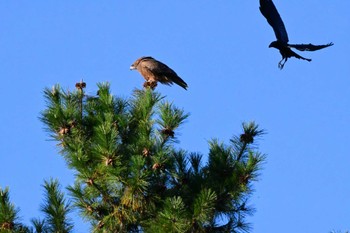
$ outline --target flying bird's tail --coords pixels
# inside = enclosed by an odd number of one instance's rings
[[[305,60],[311,62],[312,60],[308,58],[303,57],[291,50],[292,52],[292,56],[296,57],[294,58]]]
[[[333,45],[333,43],[329,43],[324,45],[314,45],[310,43],[311,44],[288,44],[288,46],[296,49],[300,51],[314,51],[322,49]]]

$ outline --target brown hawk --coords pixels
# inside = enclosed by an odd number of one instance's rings
[[[130,67],[131,71],[137,69],[146,81],[144,84],[145,87],[149,87],[153,89],[157,86],[157,82],[168,85],[175,83],[185,89],[189,86],[176,74],[177,73],[163,63],[151,57],[147,56],[148,57],[142,57],[136,60]]]

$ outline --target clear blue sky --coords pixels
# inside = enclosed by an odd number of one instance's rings
[[[253,225],[253,232],[316,233],[350,229],[350,145],[349,141],[350,97],[350,67],[349,63],[350,45],[350,2],[343,0],[324,1],[314,0],[274,1],[285,23],[291,43],[312,43],[319,44],[334,42],[334,46],[320,51],[300,53],[305,57],[312,58],[312,63],[291,58],[281,72],[276,66],[281,57],[277,50],[268,48],[269,43],[275,39],[273,31],[260,13],[258,0],[182,1],[163,1],[159,0],[141,1],[20,1],[0,1],[0,95],[1,99],[0,170],[0,187],[9,186],[13,203],[20,208],[23,221],[28,222],[30,218],[39,216],[43,190],[41,186],[43,179],[58,178],[63,187],[73,183],[73,176],[58,153],[58,149],[48,136],[38,118],[45,107],[42,90],[57,83],[66,88],[74,89],[74,84],[82,78],[87,82],[87,93],[95,94],[97,82],[111,82],[113,94],[129,97],[135,87],[142,87],[143,81],[138,72],[128,70],[134,60],[141,56],[150,55],[172,67],[189,85],[188,92],[177,86],[160,86],[156,89],[192,115],[182,128],[179,146],[189,151],[208,153],[207,141],[214,137],[226,142],[235,134],[240,133],[241,122],[253,120],[268,132],[259,143],[261,152],[267,154],[267,161],[251,201],[257,211],[249,220]],[[85,233],[88,228],[79,222],[74,232]]]

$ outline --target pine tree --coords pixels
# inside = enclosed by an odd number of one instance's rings
[[[73,225],[68,216],[72,209],[69,202],[65,199],[64,194],[60,189],[60,184],[59,186],[58,180],[51,179],[50,181],[45,181],[43,186],[45,190],[45,197],[44,202],[41,206],[41,210],[44,214],[44,220],[36,219],[32,219],[32,223],[35,229],[35,233],[67,233],[72,232]]]
[[[19,212],[19,208],[16,208],[13,203],[10,202],[9,192],[9,188],[1,189],[0,187],[0,232],[3,233],[25,233],[29,231],[29,228],[28,228],[19,222],[20,219],[18,214]]]
[[[252,192],[252,182],[256,180],[265,157],[257,151],[255,140],[264,133],[254,122],[243,124],[243,134],[233,137],[228,145],[216,139],[209,141],[209,154],[206,161],[201,154],[188,152],[177,148],[177,130],[190,116],[183,110],[166,101],[164,96],[152,90],[135,90],[130,100],[111,95],[109,84],[98,84],[98,95],[93,97],[85,95],[84,90],[86,84],[82,82],[76,85],[77,90],[72,92],[65,91],[57,85],[44,91],[47,107],[42,113],[41,119],[45,124],[51,137],[58,142],[60,153],[66,161],[69,168],[74,170],[76,175],[75,184],[68,188],[72,203],[91,224],[93,232],[236,232],[249,231],[249,225],[244,218],[253,211],[247,203]],[[38,226],[47,224],[37,220]],[[49,212],[46,208],[42,208],[45,213]]]
[[[45,181],[43,186],[45,191],[44,196],[45,197],[44,202],[41,207],[41,210],[44,214],[44,220],[36,219],[31,220],[33,227],[26,226],[20,222],[19,212],[19,208],[16,208],[13,203],[10,202],[9,193],[9,189],[5,188],[4,190],[0,188],[0,233],[68,233],[72,232],[73,225],[68,216],[69,212],[72,210],[69,202],[65,199],[64,194],[60,189],[60,186],[57,180],[52,179],[49,181]]]
[[[44,91],[47,107],[42,113],[41,119],[45,124],[51,137],[58,142],[60,152],[69,167],[75,171],[76,176],[74,185],[67,187],[72,199],[66,199],[57,180],[44,181],[44,201],[40,208],[44,217],[31,220],[32,228],[20,223],[19,210],[10,201],[8,188],[0,190],[0,233],[73,233],[73,224],[68,216],[73,207],[77,208],[85,219],[91,224],[92,232],[100,233],[127,232],[182,232],[186,233],[215,232],[248,232],[251,228],[244,218],[254,210],[247,204],[252,191],[252,182],[257,180],[264,158],[257,150],[255,140],[264,133],[254,122],[244,123],[242,127],[243,133],[232,138],[229,145],[214,139],[209,142],[209,154],[205,160],[201,154],[184,151],[176,148],[178,127],[190,116],[172,103],[166,102],[165,97],[152,90],[135,90],[130,100],[112,96],[108,84],[98,84],[98,95],[93,97],[85,95],[84,90],[86,84],[82,82],[76,85],[77,90],[72,92],[65,91],[57,85]]]

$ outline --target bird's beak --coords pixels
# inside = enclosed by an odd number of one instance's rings
[[[135,70],[137,68],[135,66],[131,65],[130,68],[130,70]]]

